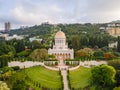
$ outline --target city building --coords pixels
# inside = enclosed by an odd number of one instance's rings
[[[19,34],[19,36],[15,34],[13,36],[9,36],[5,37],[5,40],[12,40],[13,39],[20,40],[24,39],[24,36],[20,36]]]
[[[112,42],[114,43],[109,43],[108,46],[110,48],[117,48],[117,46],[118,42]]]
[[[6,22],[5,25],[5,31],[7,31],[11,30],[11,23],[10,22]]]
[[[120,22],[110,22],[112,23],[108,23],[106,27],[100,27],[100,30],[104,30],[103,31],[108,33],[108,34],[113,36],[116,37],[120,36]]]
[[[68,44],[66,42],[66,38],[65,33],[60,30],[60,31],[57,32],[54,39],[55,43],[54,42],[53,48],[49,48],[48,50],[48,54],[52,55],[52,54],[56,56],[56,59],[61,60],[70,59],[74,59],[74,51],[75,50],[71,49],[68,48]]]
[[[0,37],[1,37],[5,38],[9,36],[9,34],[4,34],[0,33]]]
[[[33,37],[29,38],[30,43],[31,42],[36,41],[41,42],[43,40],[40,38],[36,37]]]

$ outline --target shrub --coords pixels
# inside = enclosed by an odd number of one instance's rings
[[[69,65],[70,64],[69,61],[66,61],[66,65]]]
[[[0,90],[10,90],[5,82],[1,81],[0,82]]]
[[[56,60],[55,65],[58,65],[58,62]]]
[[[112,90],[120,90],[120,87],[116,87]]]
[[[115,58],[115,55],[111,53],[105,53],[104,55],[105,59],[109,59],[108,60]]]
[[[20,68],[19,66],[15,66],[11,68],[14,68],[12,69],[16,71],[21,69]]]
[[[116,77],[115,75],[116,82],[116,86],[119,86],[120,84],[120,70],[117,70]]]
[[[117,70],[119,70],[120,68],[120,60],[110,60],[112,61],[108,61],[108,65],[112,66]]]
[[[120,57],[120,53],[118,52],[113,52],[114,55],[118,57]]]
[[[18,53],[17,52],[17,56],[23,57],[24,56],[28,56],[30,52],[28,51],[22,51]]]

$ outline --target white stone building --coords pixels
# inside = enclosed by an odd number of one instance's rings
[[[13,39],[20,40],[24,39],[24,36],[20,35],[18,35],[14,34],[13,36],[9,36],[5,37],[5,40],[12,40]]]
[[[109,48],[117,48],[117,46],[118,42],[116,41],[117,42],[110,43],[108,44]]]
[[[43,40],[41,39],[42,38],[33,37],[29,38],[30,43],[31,42],[36,41],[41,42]]]
[[[100,27],[101,31],[102,29],[103,31],[108,33],[108,34],[113,36],[116,37],[120,36],[120,22],[118,21],[114,21],[116,22],[112,22],[108,23],[106,27]]]
[[[5,38],[9,36],[9,34],[4,34],[0,33],[0,37],[4,37]]]
[[[55,41],[54,39],[55,42],[52,49],[50,47],[48,50],[48,54],[52,55],[50,54],[52,54],[56,56],[56,59],[61,60],[70,59],[74,59],[74,50],[73,49],[69,49],[68,46],[68,44],[66,42],[66,37],[64,33],[65,32],[59,31],[58,31],[55,36]]]

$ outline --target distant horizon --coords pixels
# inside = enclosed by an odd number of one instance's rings
[[[48,24],[51,24],[54,25],[54,24],[87,24],[87,23],[90,23],[90,24],[105,24],[105,23],[111,23],[111,22],[114,22],[115,20],[114,21],[110,21],[110,22],[104,22],[104,23],[101,22],[101,23],[98,23],[96,22],[96,23],[91,23],[91,22],[78,23],[78,22],[74,22],[74,23],[50,23],[48,22]],[[41,24],[47,23],[47,22],[43,22],[39,24],[33,24],[33,25],[21,25],[21,26],[17,26],[17,27],[15,27],[13,26],[12,22],[9,21],[8,22],[10,22],[11,23],[11,29],[20,29],[21,27],[31,27],[36,25],[41,25]],[[0,29],[0,31],[4,31],[5,30],[4,25],[5,23],[3,23],[3,28],[2,29]],[[116,20],[117,22],[118,20]],[[13,27],[14,27],[14,28]]]
[[[13,1],[9,0],[3,1],[5,0],[0,0],[0,11],[1,9],[0,18],[0,30],[4,30],[4,23],[9,21],[10,22],[11,22],[13,30],[14,28],[18,28],[21,26],[28,26],[39,25],[44,22],[48,22],[47,21],[53,24],[57,24],[60,23],[64,24],[81,23],[107,23],[113,21],[120,20],[120,4],[119,6],[120,0],[81,0],[11,0]]]
[[[43,22],[39,24],[27,25],[23,25],[15,27],[13,26],[12,22],[10,22],[11,24],[11,29],[20,29],[22,27],[31,27],[36,25],[40,25],[46,23],[48,22]],[[53,24],[51,25],[58,24],[56,25],[61,24],[88,24],[86,23],[95,24],[100,24],[111,23],[109,22],[101,23],[103,22],[99,23],[92,23],[88,22],[82,23],[75,22],[77,23],[73,22],[75,23],[47,23],[49,24]],[[0,31],[4,31],[5,30],[4,25],[6,23],[3,23],[3,27],[4,28],[0,29]],[[8,20],[8,22],[9,22],[9,21]],[[111,20],[111,22],[112,22],[112,21]]]

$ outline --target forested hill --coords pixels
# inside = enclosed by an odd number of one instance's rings
[[[103,32],[99,29],[101,26],[105,26],[107,24],[92,24],[89,23],[85,24],[57,24],[59,25],[46,24],[36,25],[31,27],[23,28],[25,29],[12,30],[7,33],[11,34],[26,35],[30,36],[24,39],[27,41],[28,41],[29,37],[38,36],[37,38],[42,38],[44,43],[42,43],[45,48],[48,48],[54,46],[51,44],[55,44],[53,43],[54,41],[54,37],[56,32],[61,29],[64,33],[65,32],[67,39],[67,41],[69,48],[73,48],[76,51],[80,49],[85,47],[96,48],[96,47],[99,48],[108,47],[108,44],[117,41],[117,38],[114,37],[109,35],[109,34]]]
[[[68,35],[77,35],[85,33],[89,33],[92,34],[96,33],[100,33],[99,28],[101,25],[99,24],[92,24],[89,23],[85,24],[59,24],[56,26],[57,25],[48,24],[34,25],[36,26],[28,27],[23,29],[21,28],[22,29],[12,30],[7,33],[11,34],[26,35],[26,34],[31,36],[42,35],[48,35],[52,33],[54,32],[52,31],[56,31],[60,29],[59,28],[61,28],[61,30],[65,32],[67,36]]]

